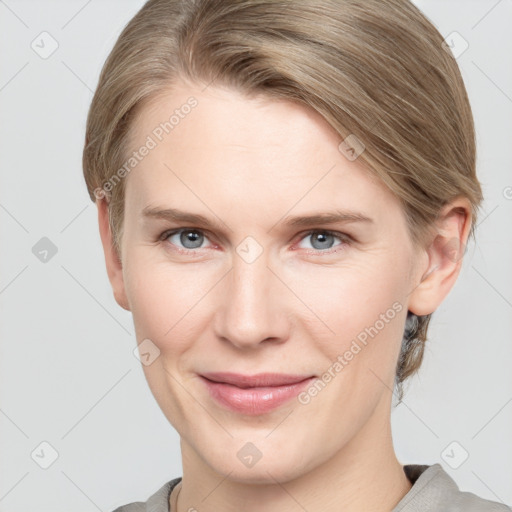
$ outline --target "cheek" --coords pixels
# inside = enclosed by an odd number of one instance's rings
[[[201,310],[201,302],[215,282],[209,282],[208,273],[198,273],[195,265],[174,265],[168,262],[153,262],[146,256],[133,251],[126,263],[125,282],[126,292],[130,301],[134,323],[138,332],[138,337],[149,338],[163,351],[168,350],[171,346],[175,352],[179,352],[186,344],[190,337],[190,332],[198,328],[198,314]]]
[[[383,258],[378,266],[368,258],[368,264],[347,264],[342,267],[310,266],[307,272],[289,271],[286,282],[300,300],[296,310],[298,319],[306,333],[326,358],[326,363],[337,360],[338,356],[346,354],[346,361],[375,366],[394,366],[394,361],[398,354],[406,311],[404,304],[407,286],[403,272],[396,269],[401,268],[397,259],[393,265]]]
[[[189,265],[189,269],[174,267],[168,262],[163,263],[152,260],[148,252],[134,249],[126,259],[125,268],[125,288],[131,304],[137,342],[149,339],[158,349],[158,356],[154,348],[150,356],[152,361],[142,366],[148,384],[154,397],[171,424],[180,432],[185,430],[184,423],[188,415],[185,401],[178,399],[183,393],[182,378],[173,378],[183,365],[187,369],[188,359],[187,352],[204,329],[204,308],[202,299],[213,284],[204,283],[193,269],[193,265]]]

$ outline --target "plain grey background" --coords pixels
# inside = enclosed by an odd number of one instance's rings
[[[86,114],[103,63],[124,25],[143,4],[143,0],[51,0],[43,1],[0,0],[0,158],[1,166],[0,207],[1,245],[0,310],[0,511],[108,511],[131,501],[144,500],[168,480],[182,475],[178,435],[166,420],[148,389],[139,360],[133,354],[136,344],[131,315],[116,304],[107,277],[97,224],[97,209],[87,196],[81,165]],[[461,488],[488,499],[512,504],[512,183],[512,32],[512,0],[416,0],[417,4],[446,37],[457,31],[455,46],[474,112],[478,142],[478,174],[486,196],[476,233],[477,243],[470,243],[457,284],[433,318],[424,363],[419,374],[410,381],[402,404],[392,412],[393,433],[398,459],[403,463],[441,464]]]

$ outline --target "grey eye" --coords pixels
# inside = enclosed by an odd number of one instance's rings
[[[185,229],[177,232],[169,236],[170,243],[176,243],[171,240],[174,236],[179,236],[179,242],[178,246],[182,245],[186,249],[196,249],[201,247],[205,238],[205,236],[200,232],[196,230]]]
[[[312,241],[312,246],[316,249],[328,249],[332,247],[334,236],[327,233],[320,232],[309,235]],[[317,246],[314,244],[317,243]]]
[[[320,230],[316,230],[306,234],[301,241],[301,244],[303,244],[305,240],[310,240],[310,247],[301,247],[308,249],[311,247],[315,250],[320,252],[331,249],[335,246],[334,241],[336,239],[342,242],[339,246],[343,244],[343,239],[339,236],[335,234],[328,231]]]

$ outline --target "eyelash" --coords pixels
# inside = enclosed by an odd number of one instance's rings
[[[348,235],[344,233],[322,229],[313,229],[300,235],[299,242],[313,234],[320,233],[337,238],[343,243],[333,249],[323,250],[307,250],[306,254],[316,255],[333,254],[342,250],[345,249],[346,245],[349,245],[353,239]],[[166,239],[175,234],[182,232],[193,231],[204,235],[208,238],[206,231],[196,228],[178,228],[180,229],[167,230],[160,234],[158,238],[159,241],[166,241]],[[199,249],[185,249],[179,248],[174,244],[170,243],[168,244],[173,246],[172,250],[184,255],[188,255],[197,256],[199,252]]]

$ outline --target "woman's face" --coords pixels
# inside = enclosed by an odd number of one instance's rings
[[[133,148],[137,162],[127,175],[123,240],[123,291],[133,315],[137,341],[142,347],[145,377],[161,409],[181,436],[184,464],[198,464],[236,480],[250,482],[284,481],[297,477],[341,452],[350,457],[379,444],[389,420],[391,393],[410,293],[421,274],[398,199],[364,169],[361,160],[339,150],[341,139],[320,116],[295,103],[266,98],[250,99],[231,89],[180,85],[145,108],[134,126]],[[266,400],[277,395],[276,389],[256,392],[220,384],[208,386],[202,375],[212,372],[229,372],[249,376],[264,373],[290,374],[314,378],[292,390],[296,395],[280,403]],[[204,217],[208,222],[145,214],[168,209]],[[299,218],[342,213],[354,216],[332,222]],[[228,402],[219,401],[209,390],[215,388]]]

